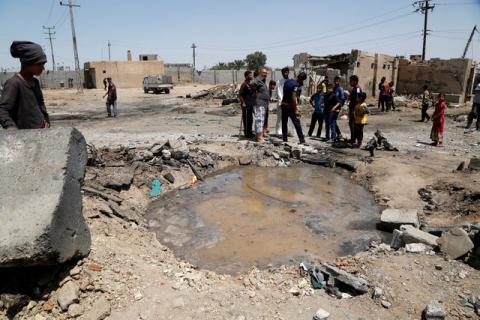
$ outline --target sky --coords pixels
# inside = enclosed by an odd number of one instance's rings
[[[81,7],[73,8],[79,55],[81,67],[87,61],[108,60],[108,41],[111,42],[111,60],[126,60],[126,50],[131,50],[135,60],[140,53],[155,53],[166,63],[192,63],[192,43],[196,44],[196,69],[208,68],[218,63],[244,59],[246,55],[255,51],[261,51],[267,55],[267,66],[278,68],[293,64],[292,55],[302,52],[318,55],[336,54],[357,49],[394,55],[421,54],[422,48],[423,14],[414,11],[414,0],[348,0],[336,1],[314,0],[245,0],[239,1],[219,0],[72,0]],[[42,26],[55,26],[54,52],[57,65],[74,66],[71,26],[67,7],[61,6],[58,0],[0,0],[0,68],[17,71],[20,62],[10,56],[9,49],[12,40],[27,40],[36,42],[43,46],[49,59],[46,68],[51,69],[51,49]],[[470,33],[475,23],[480,27],[480,0],[434,0],[435,7],[429,15],[427,46],[427,58],[457,58],[461,56]],[[480,62],[480,33],[476,33],[466,56]]]

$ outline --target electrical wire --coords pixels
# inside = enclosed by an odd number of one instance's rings
[[[52,14],[55,1],[56,0],[52,0],[51,3],[51,4],[48,16],[46,20],[45,25],[47,25],[50,19]]]
[[[390,10],[380,15],[377,15],[371,18],[363,19],[361,21],[369,21],[367,25],[356,26],[354,30],[349,26],[341,28],[337,28],[330,30],[322,30],[322,32],[316,33],[309,36],[305,36],[297,38],[293,38],[275,42],[259,44],[258,46],[253,46],[247,49],[245,46],[239,47],[223,47],[201,46],[205,49],[228,51],[232,51],[241,50],[245,51],[256,50],[262,50],[274,48],[285,47],[296,45],[303,44],[328,38],[336,37],[336,36],[361,30],[374,26],[384,22],[389,22],[412,14],[415,12],[410,12],[392,17],[377,22],[369,23],[373,20],[380,17],[384,19],[386,14],[394,12],[398,12],[399,8],[394,10]],[[403,6],[399,9],[410,7],[410,5],[406,6]],[[356,25],[362,22],[352,23],[352,25]],[[295,41],[295,39],[305,39],[300,41]],[[343,30],[345,31],[338,32],[338,31]]]

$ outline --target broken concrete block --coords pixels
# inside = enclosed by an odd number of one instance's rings
[[[448,257],[452,259],[456,259],[464,255],[474,248],[474,245],[472,241],[469,237],[466,231],[461,228],[453,228],[448,231],[443,233],[438,242],[440,246],[441,251],[448,255]]]
[[[391,242],[390,247],[397,250],[398,249],[404,246],[405,244],[403,240],[403,232],[397,229],[395,229],[392,234],[392,238]]]
[[[69,281],[66,283],[58,290],[57,295],[57,302],[60,307],[63,311],[66,311],[70,305],[76,302],[78,302],[79,294],[79,286],[73,281]]]
[[[428,245],[421,243],[409,243],[405,245],[405,248],[406,252],[413,253],[424,253],[429,251],[432,250],[432,247]]]
[[[92,306],[92,308],[84,315],[84,319],[87,320],[102,320],[108,317],[111,313],[111,306],[109,301],[103,296],[102,296],[98,299],[96,299]]]
[[[402,225],[411,225],[417,227],[419,226],[418,214],[416,209],[387,209],[382,212],[380,220],[380,227],[385,230],[389,230],[398,229]]]
[[[445,319],[446,315],[446,313],[438,302],[434,301],[433,301],[427,305],[423,313],[423,318],[426,320],[441,320]]]
[[[480,158],[471,158],[469,165],[468,169],[469,168],[471,170],[480,170]]]
[[[81,186],[83,182],[87,160],[86,142],[82,134],[74,128],[63,129],[4,131],[0,131],[0,193],[2,198],[0,204],[0,214],[2,221],[0,228],[0,266],[4,267],[44,265],[61,263],[74,258],[82,257],[88,254],[91,242],[90,233],[83,216]]]
[[[319,270],[323,273],[328,284],[333,287],[342,287],[347,286],[361,293],[365,293],[368,292],[370,285],[366,280],[355,276],[351,274],[336,267],[324,264],[319,266]]]
[[[414,243],[421,243],[435,247],[439,244],[437,244],[438,237],[429,233],[425,232],[414,227],[410,225],[403,225],[399,228],[402,232],[402,238],[405,244]]]

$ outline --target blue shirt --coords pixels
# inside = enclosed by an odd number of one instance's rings
[[[310,101],[311,103],[312,101],[315,107],[314,113],[323,113],[323,105],[324,93],[322,92],[318,92],[311,96]]]
[[[344,89],[340,86],[338,85],[337,87],[336,85],[334,90],[337,96],[337,97],[340,101],[342,105],[342,107],[345,101],[345,96]]]
[[[292,101],[292,95],[295,91],[298,95],[299,85],[297,81],[293,79],[290,79],[285,82],[283,89],[283,98],[282,103],[285,107],[290,108],[294,108],[296,105],[296,101]]]

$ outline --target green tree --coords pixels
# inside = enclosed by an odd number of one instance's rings
[[[228,68],[228,64],[227,64],[223,62],[219,62],[218,64],[212,67],[211,66],[211,70],[227,70]]]
[[[266,65],[267,58],[265,54],[259,51],[246,55],[245,62],[247,64],[247,68],[250,70],[257,70]]]
[[[244,60],[234,60],[234,61],[229,63],[229,67],[231,67],[231,69],[238,70],[245,68],[245,66],[246,64]]]

